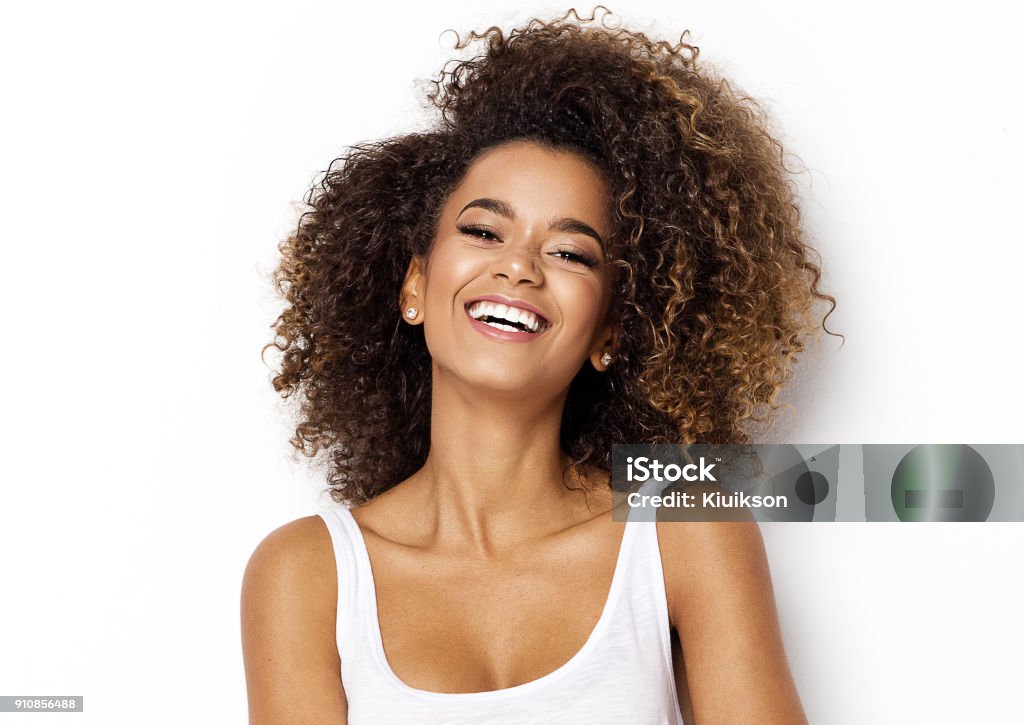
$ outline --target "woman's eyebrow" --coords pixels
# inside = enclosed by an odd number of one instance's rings
[[[589,225],[577,219],[569,217],[563,217],[552,220],[549,226],[550,230],[573,234],[579,234],[590,236],[603,248],[604,242],[601,236]],[[512,206],[506,202],[490,198],[479,198],[470,202],[460,211],[459,216],[470,208],[480,208],[491,212],[510,220],[516,220],[516,215]]]
[[[460,211],[459,216],[467,210],[471,208],[481,208],[499,215],[507,219],[512,220],[516,218],[515,212],[511,205],[506,202],[489,198],[479,198],[470,202]]]
[[[591,227],[585,223],[577,219],[573,218],[563,217],[552,221],[549,227],[550,230],[558,231],[571,234],[580,234],[592,237],[599,244],[602,249],[604,248],[604,242],[600,235]]]

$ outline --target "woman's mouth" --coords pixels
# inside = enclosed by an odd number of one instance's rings
[[[484,333],[500,339],[515,341],[527,341],[550,328],[550,323],[540,315],[528,310],[487,300],[477,300],[466,305],[466,311],[473,327]]]

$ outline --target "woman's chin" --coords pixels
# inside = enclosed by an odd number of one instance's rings
[[[456,384],[481,394],[489,394],[504,400],[515,399],[529,400],[535,402],[545,399],[554,399],[560,390],[568,388],[569,379],[559,388],[548,374],[543,375],[544,384],[540,385],[541,371],[536,371],[532,374],[522,369],[504,369],[499,366],[486,369],[463,371],[453,377]]]

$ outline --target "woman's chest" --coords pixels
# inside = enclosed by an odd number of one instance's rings
[[[615,536],[593,536],[561,546],[547,546],[511,558],[487,560],[461,558],[382,544],[370,548],[381,637],[388,664],[399,679],[413,688],[438,692],[476,692],[502,689],[536,680],[560,668],[582,649],[604,613],[616,568],[620,529]]]

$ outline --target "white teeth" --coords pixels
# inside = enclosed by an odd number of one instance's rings
[[[470,305],[468,312],[473,319],[481,320],[486,317],[500,318],[509,322],[522,324],[534,333],[538,332],[543,325],[539,317],[530,311],[497,303],[485,301],[480,301]],[[515,326],[494,322],[487,322],[488,325],[507,331],[520,331]]]
[[[513,308],[511,308],[508,313],[510,321],[518,322],[525,325],[532,330],[534,326],[532,322],[534,315],[524,310]]]

